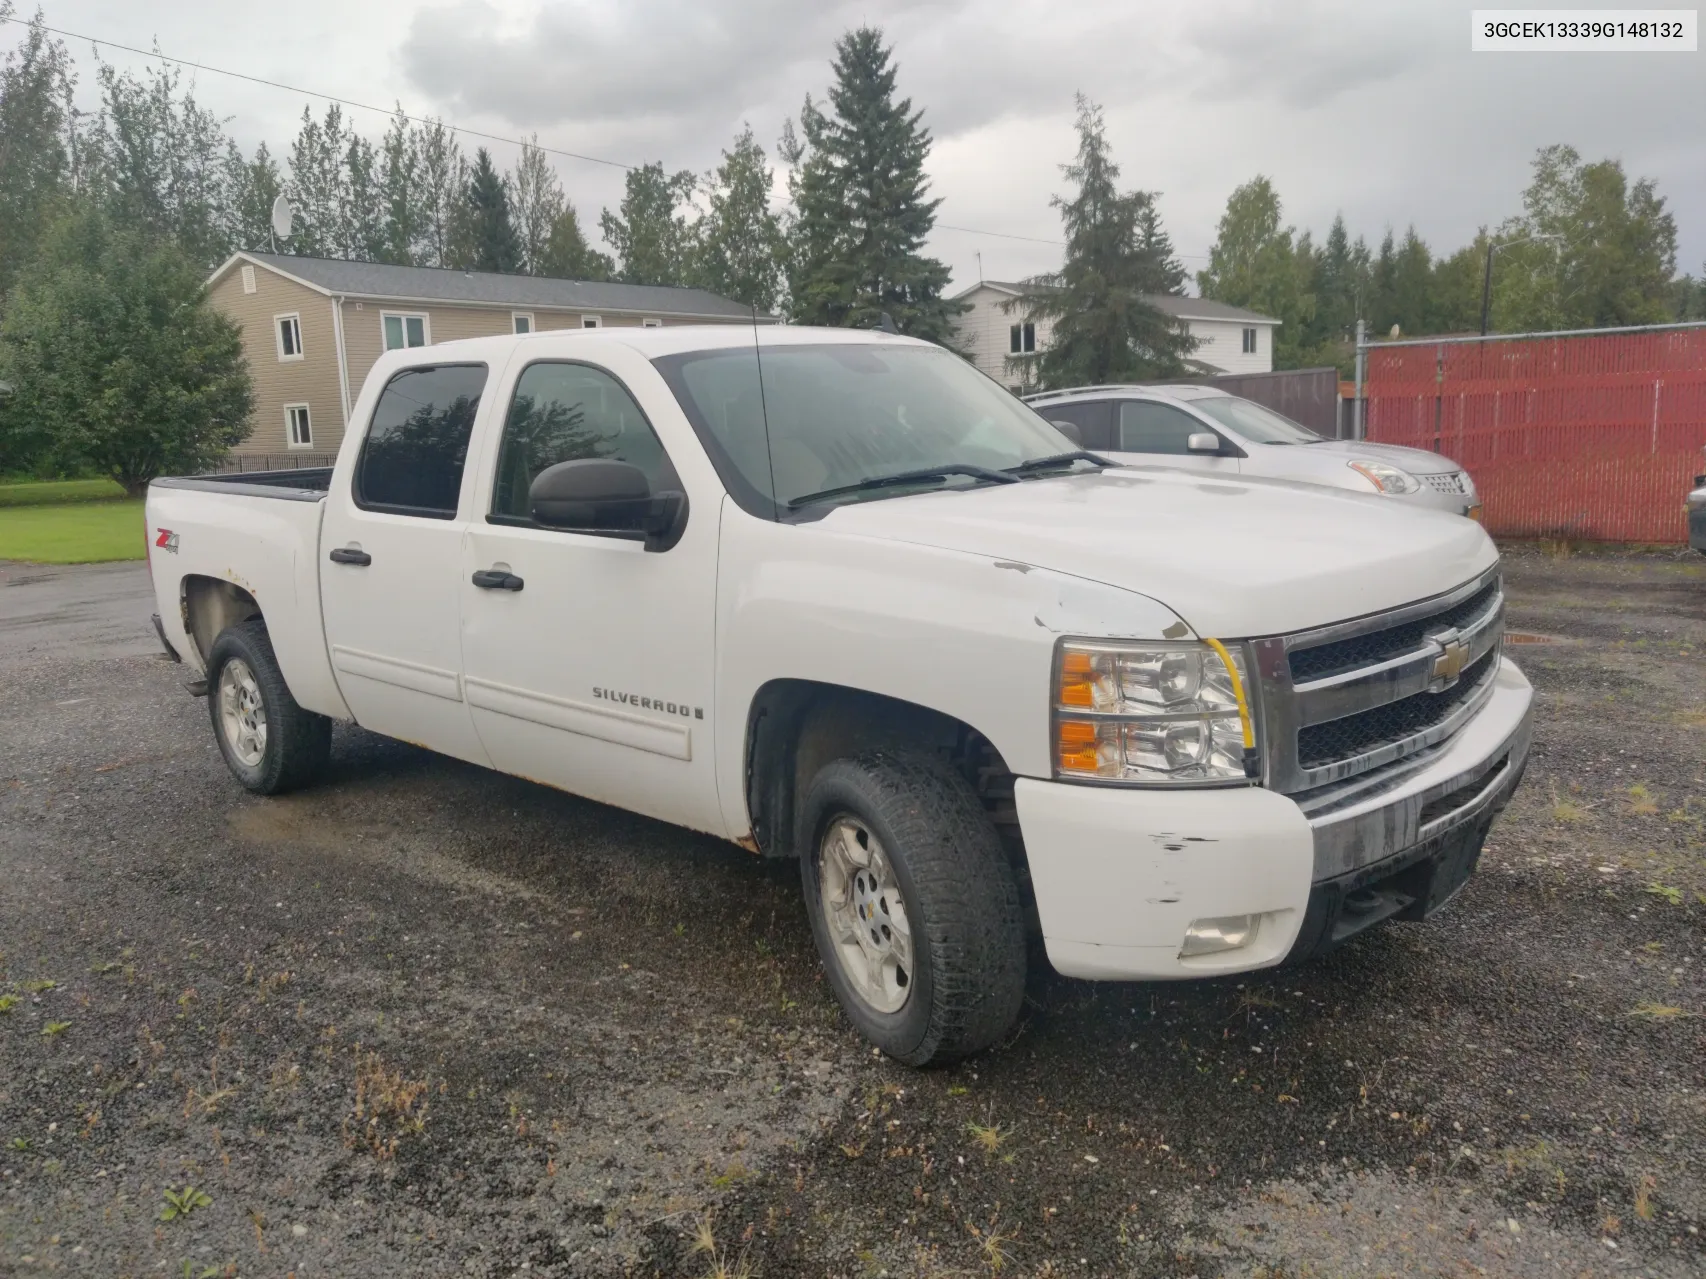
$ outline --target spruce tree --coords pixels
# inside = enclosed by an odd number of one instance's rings
[[[1065,262],[1060,272],[1035,278],[1007,308],[1029,320],[1053,320],[1053,330],[1045,351],[1013,361],[1025,380],[1047,388],[1169,376],[1182,372],[1195,342],[1181,326],[1145,299],[1148,294],[1178,292],[1184,276],[1161,225],[1150,192],[1119,193],[1116,183],[1120,170],[1111,157],[1100,108],[1077,96],[1079,149],[1076,161],[1061,168],[1078,190],[1069,198],[1055,196],[1051,203],[1060,210],[1067,240]]]
[[[800,118],[803,139],[790,185],[797,210],[793,231],[792,312],[799,323],[873,328],[887,312],[902,332],[940,343],[950,340],[954,317],[966,308],[942,298],[950,273],[943,263],[920,252],[933,227],[940,200],[929,198],[925,165],[932,139],[910,99],[895,100],[896,70],[879,30],[863,26],[838,40],[827,114],[807,99]]]
[[[487,150],[482,146],[477,153],[465,196],[469,238],[469,269],[509,273],[518,272],[521,266],[521,245],[511,218],[508,194]]]

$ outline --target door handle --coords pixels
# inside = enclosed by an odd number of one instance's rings
[[[370,554],[360,549],[345,547],[340,547],[330,550],[329,559],[335,563],[359,566],[367,566],[371,564],[372,558]]]
[[[523,589],[524,581],[520,577],[502,570],[476,570],[471,577],[472,584],[482,589],[494,589],[518,592]]]

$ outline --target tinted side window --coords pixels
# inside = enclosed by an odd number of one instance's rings
[[[1181,455],[1188,454],[1187,440],[1191,434],[1210,431],[1207,426],[1184,412],[1171,406],[1149,401],[1127,401],[1120,404],[1119,419],[1119,449],[1124,451]]]
[[[529,490],[534,477],[556,463],[577,459],[606,458],[628,462],[644,472],[654,493],[680,487],[674,471],[648,420],[623,385],[604,370],[581,364],[542,362],[526,367],[518,381],[501,440],[491,511],[496,519],[530,521]]]
[[[1047,420],[1069,422],[1079,427],[1084,448],[1091,450],[1115,448],[1112,426],[1112,407],[1109,401],[1092,401],[1053,405],[1037,405],[1035,410]]]
[[[357,506],[431,518],[454,518],[471,431],[488,370],[484,365],[448,365],[406,370],[395,375],[381,393],[355,470],[354,493]]]

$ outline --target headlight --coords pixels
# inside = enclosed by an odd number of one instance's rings
[[[1246,660],[1237,645],[1065,642],[1057,648],[1054,688],[1055,765],[1057,777],[1141,784],[1244,782],[1260,773],[1248,707]]]
[[[1422,485],[1417,479],[1406,471],[1388,463],[1371,460],[1358,459],[1348,462],[1349,466],[1364,476],[1378,492],[1395,495],[1409,494],[1418,491]]]

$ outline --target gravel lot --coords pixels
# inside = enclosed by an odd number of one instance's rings
[[[0,569],[0,1200],[0,1274],[324,1276],[385,1275],[1308,1275],[1375,1274],[1700,1275],[1706,1257],[1706,560],[1687,554],[1553,557],[1523,549],[1508,559],[1513,628],[1546,641],[1513,648],[1541,694],[1529,780],[1493,833],[1480,875],[1434,922],[1387,927],[1304,969],[1190,986],[1095,985],[1036,975],[1022,1028],[1007,1049],[944,1072],[915,1073],[870,1056],[842,1022],[818,973],[793,867],[763,864],[736,848],[354,731],[339,731],[331,780],[285,801],[251,798],[228,776],[180,669],[154,655],[142,568]],[[168,1190],[190,1208],[167,1221]]]

